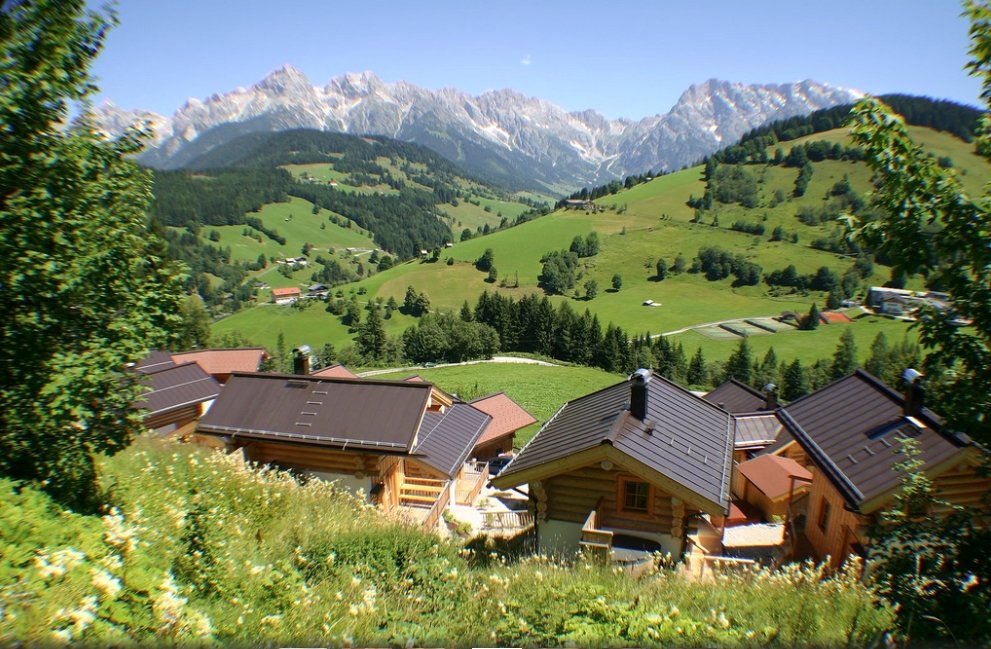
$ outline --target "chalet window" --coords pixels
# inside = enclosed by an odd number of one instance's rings
[[[821,531],[825,532],[829,525],[831,509],[831,505],[823,498],[821,502],[817,525]]]
[[[649,513],[650,509],[650,487],[648,483],[627,479],[621,480],[621,496],[622,494],[621,506],[624,511],[643,513]]]

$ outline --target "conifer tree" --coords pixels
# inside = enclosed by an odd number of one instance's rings
[[[708,379],[704,357],[700,346],[693,356],[688,369],[686,380],[689,385],[698,386],[703,386],[708,384]]]
[[[848,327],[841,336],[836,350],[833,357],[832,368],[832,378],[835,379],[841,378],[850,374],[857,368],[857,351],[853,334],[852,329]]]
[[[728,381],[733,378],[746,384],[751,383],[751,358],[749,346],[746,337],[741,339],[737,348],[727,361],[724,371],[723,382]]]

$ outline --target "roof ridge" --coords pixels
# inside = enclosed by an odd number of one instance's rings
[[[313,374],[302,375],[266,372],[256,372],[235,370],[231,372],[231,377],[239,377],[290,380],[331,383],[377,385],[398,386],[419,389],[436,387],[431,383],[425,381],[419,382],[410,382],[391,380],[374,380],[360,377],[356,378],[328,376],[317,376]]]
[[[241,351],[266,351],[264,347],[260,346],[255,346],[251,347],[238,347],[216,348],[212,348],[189,350],[178,352],[165,352],[172,356],[187,354],[210,352]]]
[[[709,401],[702,396],[698,396],[691,391],[675,382],[659,374],[654,374],[654,376],[661,379],[670,385],[678,389],[682,393],[716,411],[722,414],[730,415],[730,413],[716,404]]]

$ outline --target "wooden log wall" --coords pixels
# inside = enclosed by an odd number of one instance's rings
[[[991,477],[980,475],[979,468],[970,462],[963,462],[949,471],[934,479],[933,484],[938,498],[954,505],[962,507],[974,514],[980,519],[989,522],[989,503],[984,497],[991,489]],[[948,507],[938,508],[937,513],[948,514]]]
[[[622,511],[618,498],[619,477],[636,478],[617,469],[606,471],[598,466],[590,466],[542,481],[542,485],[546,493],[547,517],[556,520],[584,523],[590,512],[598,506],[599,526],[680,535],[687,512],[682,502],[656,487],[651,488],[653,500],[651,513],[642,515]]]
[[[273,463],[287,468],[353,475],[357,477],[379,477],[383,474],[381,463],[388,458],[364,453],[343,452],[338,450],[262,442],[250,442],[244,446],[246,460],[264,464]]]

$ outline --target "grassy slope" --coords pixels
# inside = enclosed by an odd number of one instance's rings
[[[604,323],[613,321],[633,333],[670,331],[689,325],[729,318],[774,315],[786,310],[807,311],[813,301],[823,304],[823,294],[768,296],[765,286],[733,288],[730,281],[709,282],[699,275],[684,274],[658,283],[650,280],[655,260],[662,255],[670,263],[679,252],[690,262],[700,247],[713,244],[744,255],[762,265],[765,272],[793,264],[804,274],[826,265],[841,274],[851,264],[849,258],[808,248],[811,239],[828,234],[830,226],[805,227],[794,216],[801,207],[822,205],[829,188],[846,174],[857,191],[865,194],[870,187],[868,170],[863,165],[828,160],[817,164],[805,197],[791,198],[772,208],[767,204],[778,188],[790,197],[798,170],[778,167],[747,167],[761,178],[762,206],[748,211],[738,205],[719,205],[706,219],[718,214],[720,227],[689,223],[694,213],[685,203],[690,195],[701,196],[705,189],[699,167],[681,171],[597,200],[606,211],[594,214],[566,210],[444,250],[438,264],[413,262],[361,281],[369,296],[402,299],[409,284],[429,295],[434,309],[455,310],[466,300],[473,304],[482,290],[495,290],[518,297],[530,292],[541,292],[536,282],[541,269],[540,257],[547,252],[567,247],[576,234],[584,236],[595,229],[602,241],[601,254],[585,261],[585,277],[597,280],[601,292],[592,302],[554,295],[551,299],[555,304],[568,300],[578,309],[590,308]],[[259,343],[272,346],[280,329],[285,332],[288,344],[319,345],[328,340],[339,346],[350,341],[345,328],[330,316],[315,308],[292,319],[268,307],[238,314],[216,324],[218,333],[236,329]],[[965,183],[979,185],[991,178],[988,168],[969,152],[970,146],[948,135],[922,129],[912,129],[932,151],[952,157],[958,167],[966,167]],[[816,358],[830,355],[836,343],[825,328],[796,342],[773,342],[780,358]],[[519,279],[520,288],[504,289],[490,284],[470,263],[491,247],[499,276],[512,285]],[[736,220],[765,220],[768,235],[759,237],[727,229]],[[776,224],[800,235],[799,244],[767,241],[770,232]],[[706,342],[707,359],[714,360],[728,354],[729,345]],[[398,333],[412,321],[399,315],[385,325],[390,334]],[[888,279],[888,269],[878,266],[867,284],[880,284]],[[838,130],[808,138],[844,141],[845,132]],[[614,273],[623,276],[623,288],[618,292],[606,291]],[[647,298],[663,304],[659,309],[641,306]],[[874,330],[858,322],[857,331]],[[888,339],[900,338],[898,331],[891,331]],[[904,324],[889,324],[894,329],[905,330]],[[454,265],[445,265],[446,257],[454,258]]]
[[[566,563],[539,557],[506,562],[504,543],[478,549],[476,556],[459,553],[459,544],[395,522],[316,479],[301,487],[287,474],[250,471],[230,456],[145,440],[102,465],[109,515],[104,519],[62,511],[37,490],[0,479],[0,644],[14,646],[348,646],[740,646],[866,646],[894,621],[892,607],[879,602],[854,569],[827,581],[816,569],[793,568],[781,573],[728,571],[715,580],[697,584],[675,569],[650,572],[639,579],[588,563]]]
[[[623,377],[593,368],[570,366],[551,367],[529,364],[480,363],[476,364],[417,370],[416,374],[446,390],[467,399],[503,391],[533,415],[539,422],[522,430],[516,437],[516,445],[520,447],[527,442],[546,421],[565,403],[573,399],[621,381]],[[384,379],[403,379],[413,372],[400,372],[374,377]]]

